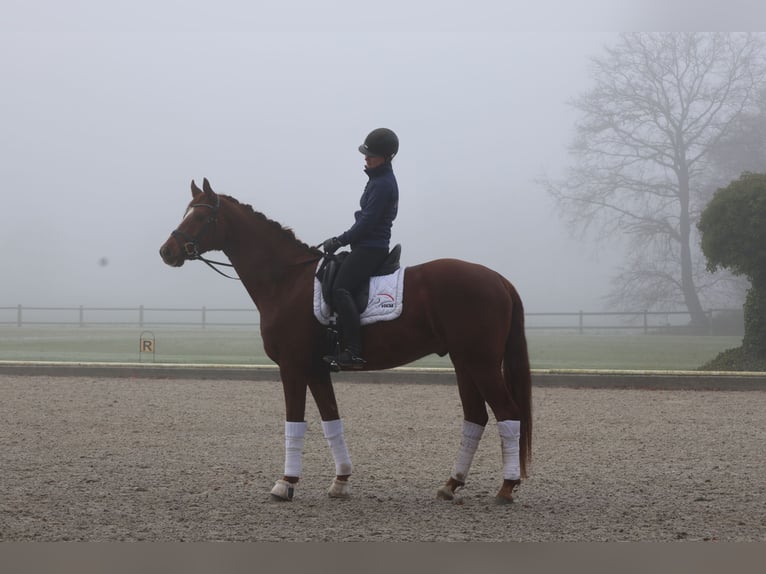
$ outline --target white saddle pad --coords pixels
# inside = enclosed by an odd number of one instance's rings
[[[404,268],[400,268],[392,274],[370,278],[370,285],[368,303],[367,307],[360,317],[360,325],[366,325],[380,321],[392,320],[399,317],[403,308],[403,296]],[[323,297],[320,282],[315,276],[314,281],[314,315],[321,324],[328,325],[333,314]]]

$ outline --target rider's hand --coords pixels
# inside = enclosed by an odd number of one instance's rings
[[[340,241],[337,237],[333,237],[328,239],[323,242],[323,249],[326,254],[332,254],[339,249],[342,245]]]

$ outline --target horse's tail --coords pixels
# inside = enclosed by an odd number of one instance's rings
[[[532,433],[532,406],[531,373],[524,323],[524,313],[522,301],[516,289],[508,282],[509,293],[512,300],[512,311],[510,331],[507,338],[503,366],[503,372],[506,384],[516,405],[520,410],[520,468],[522,477],[527,477],[527,466],[531,459]]]

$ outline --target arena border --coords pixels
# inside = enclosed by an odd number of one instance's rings
[[[533,385],[538,387],[597,388],[613,388],[667,390],[766,391],[766,372],[710,372],[704,371],[533,369],[532,374]],[[26,361],[5,361],[0,361],[0,375],[71,377],[173,379],[227,380],[244,380],[274,382],[279,380],[279,372],[275,365],[142,363]],[[337,382],[376,383],[455,384],[454,371],[449,368],[429,368],[402,367],[383,371],[336,373],[332,379]]]

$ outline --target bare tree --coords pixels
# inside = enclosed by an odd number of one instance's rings
[[[703,197],[703,211],[717,189],[727,186],[745,172],[757,173],[766,170],[766,85],[760,91],[754,99],[754,105],[744,112],[734,120],[733,128],[712,147],[710,155],[711,171],[706,193]]]
[[[735,121],[732,129],[711,148],[707,183],[702,186],[695,209],[692,214],[692,219],[697,222],[717,190],[727,187],[746,172],[756,173],[766,171],[766,86],[764,86],[756,98],[755,109],[745,110]],[[695,257],[695,281],[700,295],[709,306],[742,307],[751,284],[747,275],[735,275],[728,270],[720,268],[712,273],[707,265],[703,273],[699,271],[704,257]],[[701,255],[701,242],[701,237],[699,242],[692,241],[693,254]],[[698,230],[697,225],[693,231]]]
[[[547,190],[556,200],[560,212],[575,232],[595,231],[599,239],[623,234],[628,240],[627,262],[614,279],[610,298],[613,304],[643,305],[647,308],[686,306],[695,325],[707,322],[698,291],[705,272],[694,225],[711,194],[703,192],[710,177],[711,152],[734,134],[742,117],[754,111],[766,78],[766,63],[763,56],[764,39],[760,34],[685,33],[624,33],[615,47],[605,47],[606,55],[592,60],[594,87],[571,102],[581,116],[575,127],[576,137],[569,151],[575,161],[563,181],[542,180]]]

